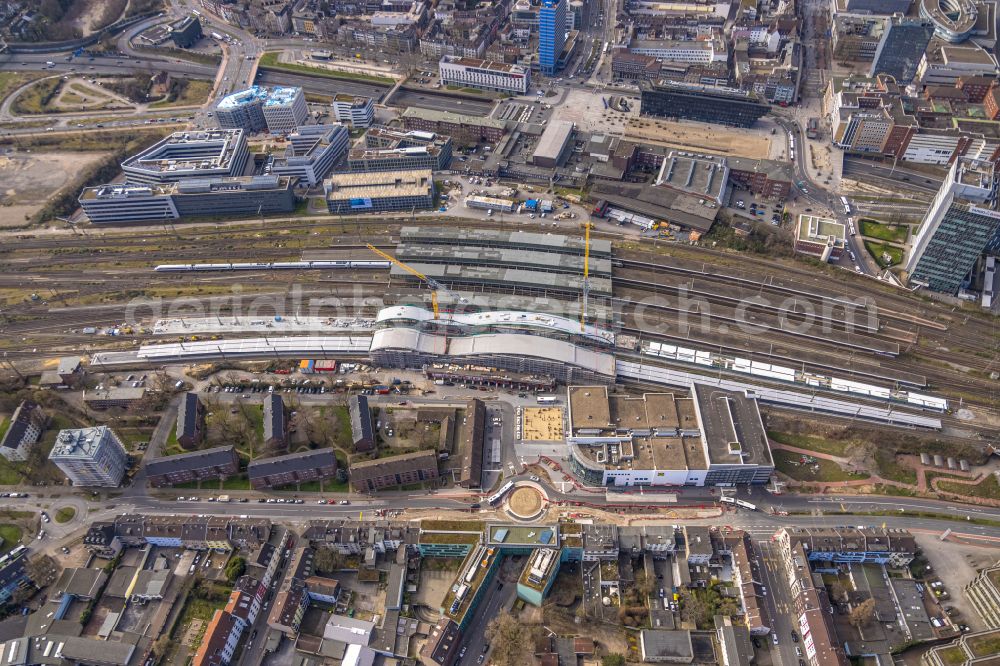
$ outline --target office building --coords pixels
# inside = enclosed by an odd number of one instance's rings
[[[612,51],[612,72],[615,78],[633,80],[651,81],[659,78],[661,63],[654,57],[643,55],[620,48]]]
[[[566,32],[566,24],[567,0],[542,0],[539,10],[539,37],[538,41],[539,49],[539,55],[538,59],[541,72],[546,75],[554,75],[557,71],[560,58],[565,44]]]
[[[45,428],[46,417],[40,406],[32,401],[25,400],[21,402],[10,417],[7,429],[0,440],[0,455],[12,462],[21,462],[26,461],[30,450],[37,442]]]
[[[436,451],[421,451],[413,453],[391,456],[368,461],[355,462],[350,465],[351,485],[359,492],[375,491],[385,488],[433,480],[438,477],[438,461]]]
[[[328,125],[312,125],[302,126],[287,136],[287,144],[284,151],[272,154],[269,163],[272,174],[298,179],[311,187],[321,183],[323,179],[343,157],[347,150],[350,140],[349,132],[343,124],[332,124]]]
[[[127,469],[128,456],[121,442],[111,429],[106,426],[99,426],[90,428],[61,430],[58,434],[56,441],[48,457],[69,479],[74,486],[93,487],[118,487]]]
[[[420,131],[401,131],[388,127],[378,126],[370,128],[365,135],[364,144],[350,150],[347,157],[346,171],[356,172],[405,171],[428,169],[434,171],[446,169],[450,163],[452,155],[451,137]]]
[[[160,487],[200,480],[214,480],[227,478],[239,472],[239,458],[234,446],[217,447],[188,453],[152,459],[146,462],[145,469],[148,482],[155,487]]]
[[[261,132],[267,129],[267,122],[264,116],[263,107],[268,94],[268,89],[260,86],[252,86],[249,88],[226,96],[216,105],[215,112],[216,122],[221,129],[240,129],[248,133],[254,133]]]
[[[933,25],[936,36],[949,43],[957,43],[965,41],[977,30],[977,24],[980,18],[979,14],[981,5],[985,13],[990,14],[985,7],[975,0],[916,0],[920,17],[928,21]]]
[[[880,74],[891,75],[899,85],[907,85],[915,78],[921,60],[934,33],[934,24],[928,20],[919,19],[913,20],[896,16],[886,25],[878,44],[869,75],[873,77]]]
[[[1000,213],[997,209],[997,185],[995,169],[992,163],[961,158],[954,162],[925,216],[912,246],[906,266],[909,284],[952,295],[957,294],[978,260],[989,246],[996,243],[997,232],[1000,227]]]
[[[217,130],[175,132],[143,151],[126,159],[121,165],[128,184],[163,184],[185,180],[200,180],[243,176],[249,154],[246,137],[242,129],[223,129]]]
[[[293,132],[304,123],[308,116],[308,109],[303,91],[300,87],[275,87],[269,91],[263,102],[263,115],[265,119],[268,131],[273,134],[287,134]]]
[[[738,127],[750,127],[761,117],[767,114],[770,109],[769,105],[760,101],[750,93],[733,89],[709,87],[682,83],[664,81],[658,84],[644,86],[641,92],[641,105],[640,110],[641,114],[668,118],[692,120]]]
[[[370,127],[374,119],[374,104],[372,99],[368,97],[350,95],[341,93],[336,95],[333,100],[332,107],[334,116],[337,121],[355,128],[365,128]]]
[[[454,56],[445,56],[439,63],[440,81],[442,85],[452,85],[519,95],[527,94],[530,83],[530,71],[520,65]]]
[[[327,203],[330,212],[336,214],[348,214],[372,212],[401,211],[421,210],[431,208],[434,202],[434,185],[432,171],[428,170],[402,171],[370,173],[352,173],[334,174],[324,181]]]
[[[83,189],[78,201],[91,222],[97,225],[160,221],[193,217],[213,216],[217,217],[247,215],[252,216],[291,212],[295,209],[294,177],[273,175],[194,179],[171,183],[145,185],[121,184],[104,185]]]
[[[114,407],[128,408],[144,398],[147,390],[143,387],[119,386],[104,387],[100,386],[96,389],[83,391],[83,402],[92,409],[102,410]]]
[[[727,52],[725,46],[712,40],[633,40],[628,47],[629,51],[634,54],[652,57],[659,62],[697,64],[709,64],[713,62],[725,62],[727,58]]]
[[[188,15],[170,24],[169,29],[169,37],[176,47],[184,49],[191,48],[203,35],[202,28],[199,18],[193,15]]]
[[[337,472],[337,460],[331,448],[306,451],[264,459],[257,459],[248,463],[247,472],[251,485],[255,490],[268,489],[298,483],[302,483],[335,477]]]

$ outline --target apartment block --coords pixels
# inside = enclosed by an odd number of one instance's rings
[[[363,492],[438,479],[438,462],[436,453],[431,450],[412,453],[353,463],[350,469],[351,483],[355,490]]]
[[[50,453],[49,458],[69,479],[74,486],[95,487],[118,487],[126,471],[128,463],[128,456],[121,442],[111,429],[106,426],[99,426],[89,428],[61,430]]]

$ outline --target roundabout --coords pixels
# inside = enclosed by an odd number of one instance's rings
[[[505,503],[505,511],[513,519],[526,522],[535,520],[543,514],[547,500],[542,490],[533,484],[523,484],[514,488],[509,495]]]

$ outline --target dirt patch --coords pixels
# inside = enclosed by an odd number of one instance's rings
[[[523,441],[562,441],[564,437],[563,425],[564,421],[562,408],[552,408],[530,407],[523,410]]]
[[[61,153],[57,152],[31,153],[13,152],[0,156],[0,228],[24,225],[29,217],[39,210],[49,198],[68,182],[72,181],[76,174],[105,156],[104,152],[78,153]]]
[[[542,499],[538,491],[528,487],[521,487],[514,490],[508,501],[508,505],[511,511],[518,516],[527,517],[533,516],[541,509],[542,503]]]
[[[751,130],[736,129],[690,122],[659,120],[644,117],[630,120],[625,127],[625,137],[639,139],[663,146],[675,147],[685,150],[695,150],[754,159],[770,153],[770,139]]]

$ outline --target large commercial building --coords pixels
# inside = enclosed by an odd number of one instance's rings
[[[337,121],[355,128],[367,128],[372,124],[374,117],[374,104],[372,98],[345,94],[337,94],[334,98],[332,104],[334,116]]]
[[[293,186],[295,179],[276,175],[246,177],[197,179],[157,185],[112,184],[83,189],[78,201],[93,224],[111,224],[168,220],[208,215],[215,216],[255,215],[293,212],[295,205]]]
[[[976,31],[979,18],[979,10],[980,4],[974,0],[917,0],[920,17],[927,20],[933,24],[935,33],[940,39],[952,43],[956,43],[964,41]]]
[[[401,131],[388,127],[379,126],[370,128],[365,135],[364,144],[351,149],[348,155],[346,170],[353,172],[405,171],[424,169],[435,171],[446,169],[451,161],[452,153],[452,143],[450,137],[422,131]]]
[[[669,393],[650,393],[640,396],[610,395],[605,386],[575,386],[568,389],[571,465],[575,473],[588,484],[608,486],[661,485],[730,485],[740,483],[765,483],[773,472],[774,463],[756,400],[748,396],[695,383],[691,385],[690,398]]]
[[[655,58],[659,62],[697,64],[708,64],[714,62],[725,62],[727,58],[727,52],[724,46],[712,40],[697,41],[689,40],[634,40],[629,44],[628,49],[631,53]]]
[[[343,124],[313,125],[302,126],[287,136],[287,145],[284,151],[271,156],[270,166],[272,174],[297,178],[311,187],[321,183],[323,179],[342,158],[347,150],[350,140],[349,132]]]
[[[906,266],[909,283],[935,291],[953,295],[957,293],[986,249],[997,242],[997,234],[1000,227],[1000,215],[998,211],[996,171],[992,163],[961,158],[955,161],[925,216],[913,244]]]
[[[263,113],[267,126],[268,131],[273,134],[288,134],[304,123],[308,116],[308,109],[303,91],[297,87],[277,87],[270,90],[263,104]]]
[[[561,165],[571,148],[574,131],[574,123],[569,121],[553,120],[548,125],[542,134],[532,155],[532,163],[537,166],[549,168],[555,168]]]
[[[442,85],[453,85],[522,95],[527,93],[530,82],[530,71],[520,65],[454,56],[444,56],[439,64],[440,81]]]
[[[224,479],[239,472],[239,458],[233,445],[217,447],[189,453],[158,458],[146,462],[145,468],[147,479],[152,486],[161,487],[193,481]]]
[[[456,142],[473,143],[484,141],[495,143],[501,139],[506,129],[506,121],[494,118],[465,115],[416,107],[408,107],[401,116],[404,128],[408,130],[420,130],[444,134],[452,137]]]
[[[191,48],[202,36],[202,29],[199,18],[193,15],[189,15],[175,21],[169,25],[169,36],[171,40],[177,48]]]
[[[749,93],[733,89],[713,88],[704,86],[665,81],[658,84],[644,87],[641,93],[641,114],[661,117],[684,119],[740,127],[750,127],[770,110],[769,105],[759,101]]]
[[[438,478],[438,459],[435,451],[422,451],[412,453],[386,457],[368,461],[352,463],[350,467],[351,484],[357,491],[364,492],[373,491],[385,488],[433,480]]]
[[[121,166],[128,183],[162,184],[193,179],[202,180],[243,176],[249,154],[246,138],[242,129],[223,129],[219,130],[175,132],[142,152],[126,159]]]
[[[543,74],[551,76],[557,72],[559,60],[565,45],[567,18],[567,0],[542,0],[539,10],[539,37],[538,41],[539,49],[539,55],[538,60],[540,69]]]
[[[907,566],[915,557],[917,550],[915,538],[909,531],[896,528],[874,527],[788,527],[777,530],[773,539],[785,559],[789,559],[796,548],[801,547],[807,560],[811,562],[846,564],[874,563],[899,568]]]
[[[252,86],[247,89],[229,95],[220,100],[215,110],[216,121],[221,129],[241,129],[249,133],[261,132],[266,130],[274,134],[290,133],[303,124],[309,114],[303,90],[297,87],[276,87],[271,89],[260,86]]]
[[[327,203],[330,212],[336,214],[421,210],[431,208],[434,202],[434,189],[433,174],[431,170],[415,170],[390,172],[334,174],[324,181]]]
[[[879,74],[891,75],[900,85],[907,85],[915,78],[919,65],[934,32],[934,25],[928,20],[919,19],[915,20],[907,19],[897,16],[886,25],[877,48],[869,75],[873,77]]]
[[[128,456],[120,441],[111,429],[106,426],[99,426],[90,428],[61,430],[58,434],[56,441],[48,457],[70,480],[74,486],[95,487],[118,487],[127,469]]]

